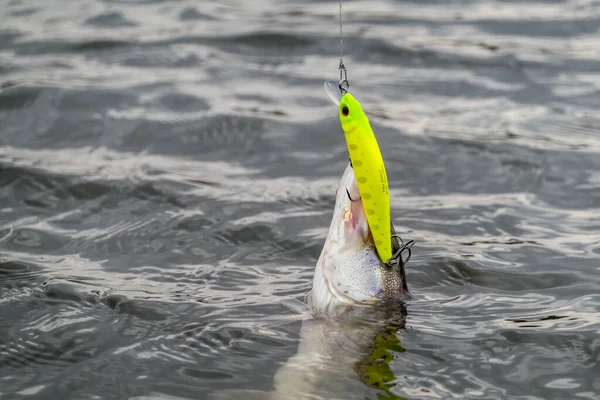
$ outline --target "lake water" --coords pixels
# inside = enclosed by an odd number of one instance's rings
[[[0,15],[0,399],[202,399],[228,388],[271,391],[275,372],[297,352],[302,324],[292,303],[305,300],[333,211],[336,185],[349,158],[335,109],[323,91],[323,81],[338,79],[339,41],[337,1],[199,1],[1,0]],[[344,2],[344,56],[352,91],[368,112],[386,162],[395,228],[403,238],[417,240],[406,270],[411,294],[405,328],[397,330],[384,391],[357,373],[347,373],[348,390],[331,387],[329,398],[358,399],[395,395],[411,399],[600,399],[600,1],[397,1],[371,0]]]

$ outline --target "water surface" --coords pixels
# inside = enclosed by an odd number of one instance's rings
[[[332,214],[337,184],[348,158],[335,109],[322,91],[323,80],[336,79],[339,50],[337,1],[80,1],[6,0],[0,8],[0,362],[0,399],[201,398],[232,387],[270,391],[275,373],[298,349],[301,325],[290,299],[304,301]],[[391,393],[410,399],[588,399],[600,397],[600,136],[600,4],[592,1],[368,1],[344,2],[345,59],[352,90],[369,113],[387,165],[394,225],[403,238],[417,240],[406,274],[411,292],[406,327],[397,331],[385,384]],[[358,374],[349,373],[347,391],[333,390],[329,398],[376,398],[386,392]]]

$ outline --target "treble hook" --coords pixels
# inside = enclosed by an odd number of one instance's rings
[[[340,78],[338,86],[342,95],[346,93],[347,93],[348,90],[350,85],[349,84],[347,75],[347,71],[344,64],[342,59],[340,57],[339,71],[340,69]]]
[[[410,260],[412,253],[411,249],[416,242],[412,239],[405,244],[403,240],[400,236],[396,234],[392,234],[391,237],[396,238],[400,241],[400,246],[399,248],[386,263],[387,265],[391,267],[395,264],[399,264],[401,263],[406,264]],[[406,249],[408,252],[408,257],[404,261],[401,255]]]

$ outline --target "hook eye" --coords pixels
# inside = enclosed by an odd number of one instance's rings
[[[342,94],[347,93],[349,87],[349,83],[347,79],[341,79],[339,82],[338,86],[340,91]]]
[[[324,88],[326,93],[328,97],[335,105],[339,106],[339,105],[342,95],[338,85],[330,81],[326,81],[324,84]]]

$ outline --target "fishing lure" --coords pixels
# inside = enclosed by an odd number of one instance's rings
[[[369,226],[379,258],[388,264],[397,262],[404,248],[392,255],[392,244],[390,238],[391,223],[390,210],[390,203],[386,170],[378,144],[368,119],[362,108],[361,104],[348,91],[349,85],[347,71],[343,61],[342,3],[340,0],[339,7],[340,29],[340,59],[339,64],[340,78],[338,86],[339,92],[335,91],[334,87],[329,81],[325,82],[325,91],[332,101],[338,105],[341,125],[344,132],[351,163],[354,170],[358,188]],[[411,243],[408,249],[410,254]]]
[[[392,247],[390,237],[390,204],[387,175],[382,155],[375,136],[368,119],[359,101],[351,94],[345,91],[338,100],[331,83],[325,82],[325,89],[330,98],[338,105],[340,121],[344,134],[351,162],[355,173],[357,184],[369,226],[373,237],[377,252],[381,260],[386,262],[392,258]]]

